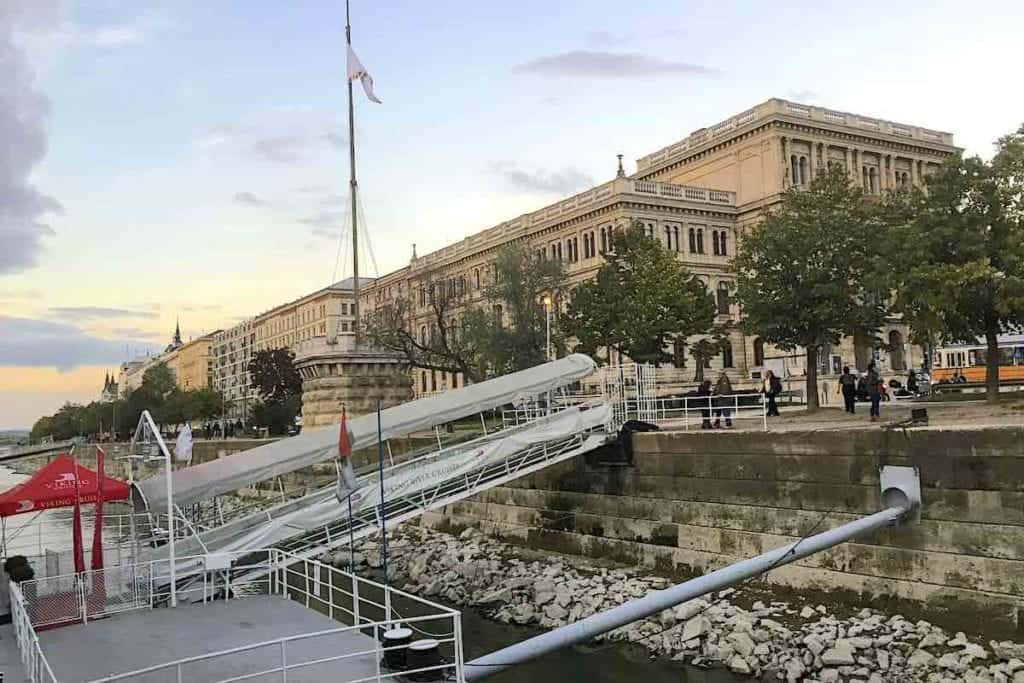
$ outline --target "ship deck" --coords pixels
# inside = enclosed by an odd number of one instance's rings
[[[280,597],[266,596],[169,609],[137,610],[98,620],[39,632],[40,644],[60,683],[82,683],[178,660],[283,638],[339,628],[341,624],[294,601]],[[281,645],[276,643],[182,665],[181,679],[173,667],[130,679],[147,683],[183,681],[209,683],[270,670],[281,665]],[[350,631],[288,641],[286,657],[289,665],[345,654],[374,650],[374,639],[358,632]],[[377,663],[372,653],[287,671],[289,683],[323,683],[374,677]],[[280,671],[245,679],[254,683],[281,681]]]

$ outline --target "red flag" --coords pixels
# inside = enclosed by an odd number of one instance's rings
[[[76,573],[81,573],[85,571],[84,553],[81,522],[80,490],[79,485],[80,471],[76,460],[73,460],[73,465],[75,488],[75,501],[73,511],[73,555],[75,570]]]
[[[105,476],[105,452],[97,445],[96,459],[97,463],[97,493],[95,507],[94,532],[93,536],[91,566],[92,570],[102,570],[104,563],[102,537],[104,492],[103,487]]]
[[[339,432],[338,453],[339,458],[343,459],[348,458],[351,454],[351,447],[347,425],[347,417],[346,410],[343,406]]]

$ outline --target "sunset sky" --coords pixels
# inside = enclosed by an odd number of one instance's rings
[[[103,374],[125,359],[164,346],[179,318],[185,338],[223,327],[331,282],[339,232],[345,224],[347,169],[343,0],[0,0],[0,428],[26,427],[67,400],[88,402],[101,390]],[[928,2],[612,2],[608,0],[489,2],[398,0],[353,0],[354,47],[375,80],[381,105],[357,99],[357,143],[366,220],[380,273],[407,263],[414,241],[420,254],[615,175],[616,152],[632,160],[773,96],[950,131],[969,152],[988,155],[992,140],[1024,122],[1024,90],[1015,86],[1024,2]]]

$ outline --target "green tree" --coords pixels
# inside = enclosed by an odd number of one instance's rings
[[[302,382],[301,377],[294,365],[294,353],[286,348],[257,351],[250,360],[249,371],[261,399],[253,408],[252,416],[254,424],[268,428],[271,434],[285,434],[301,411]]]
[[[877,275],[882,260],[881,238],[885,222],[876,205],[851,184],[844,169],[835,166],[817,177],[806,189],[793,187],[784,194],[781,204],[740,240],[734,266],[737,277],[737,299],[743,312],[742,328],[787,351],[803,347],[806,355],[806,395],[809,410],[818,408],[817,376],[819,351],[824,344],[837,344],[842,336],[857,334],[875,338],[886,317],[887,281]]]
[[[715,304],[706,286],[657,241],[645,235],[642,224],[636,222],[626,230],[613,232],[610,250],[603,255],[605,260],[595,280],[579,285],[573,292],[566,318],[566,331],[578,340],[578,348],[593,355],[601,348],[616,349],[638,362],[662,363],[671,360],[672,354],[668,350],[671,339],[709,332],[715,317]]]
[[[1000,360],[998,335],[1024,328],[1024,126],[997,141],[995,156],[987,162],[978,157],[954,158],[927,178],[927,192],[916,192],[890,205],[890,217],[894,217],[890,244],[898,259],[896,308],[904,315],[918,339],[973,343],[982,337],[985,341],[987,400],[998,401]]]
[[[561,260],[543,260],[517,244],[500,249],[489,272],[481,273],[480,295],[475,297],[476,283],[470,288],[463,278],[447,277],[421,281],[415,290],[368,315],[365,324],[366,335],[375,345],[401,353],[413,367],[459,373],[472,382],[533,366],[546,360],[546,313],[544,299],[548,296],[554,306],[565,285],[565,270]],[[552,343],[557,349],[563,346],[557,325],[557,316],[553,314]]]

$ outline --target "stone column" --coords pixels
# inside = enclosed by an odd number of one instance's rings
[[[866,190],[863,180],[863,160],[861,150],[857,149],[852,149],[855,179],[855,185]]]
[[[911,185],[915,187],[918,186],[919,182],[917,170],[917,159],[910,159]]]
[[[816,158],[817,144],[812,141],[808,141],[808,182],[813,181],[816,175]]]
[[[845,150],[845,162],[848,175],[853,175],[854,171],[852,157],[852,151],[848,146]]]
[[[790,184],[790,179],[791,165],[788,150],[788,139],[785,135],[780,137],[783,167],[784,169],[782,180],[782,186],[785,190]]]

